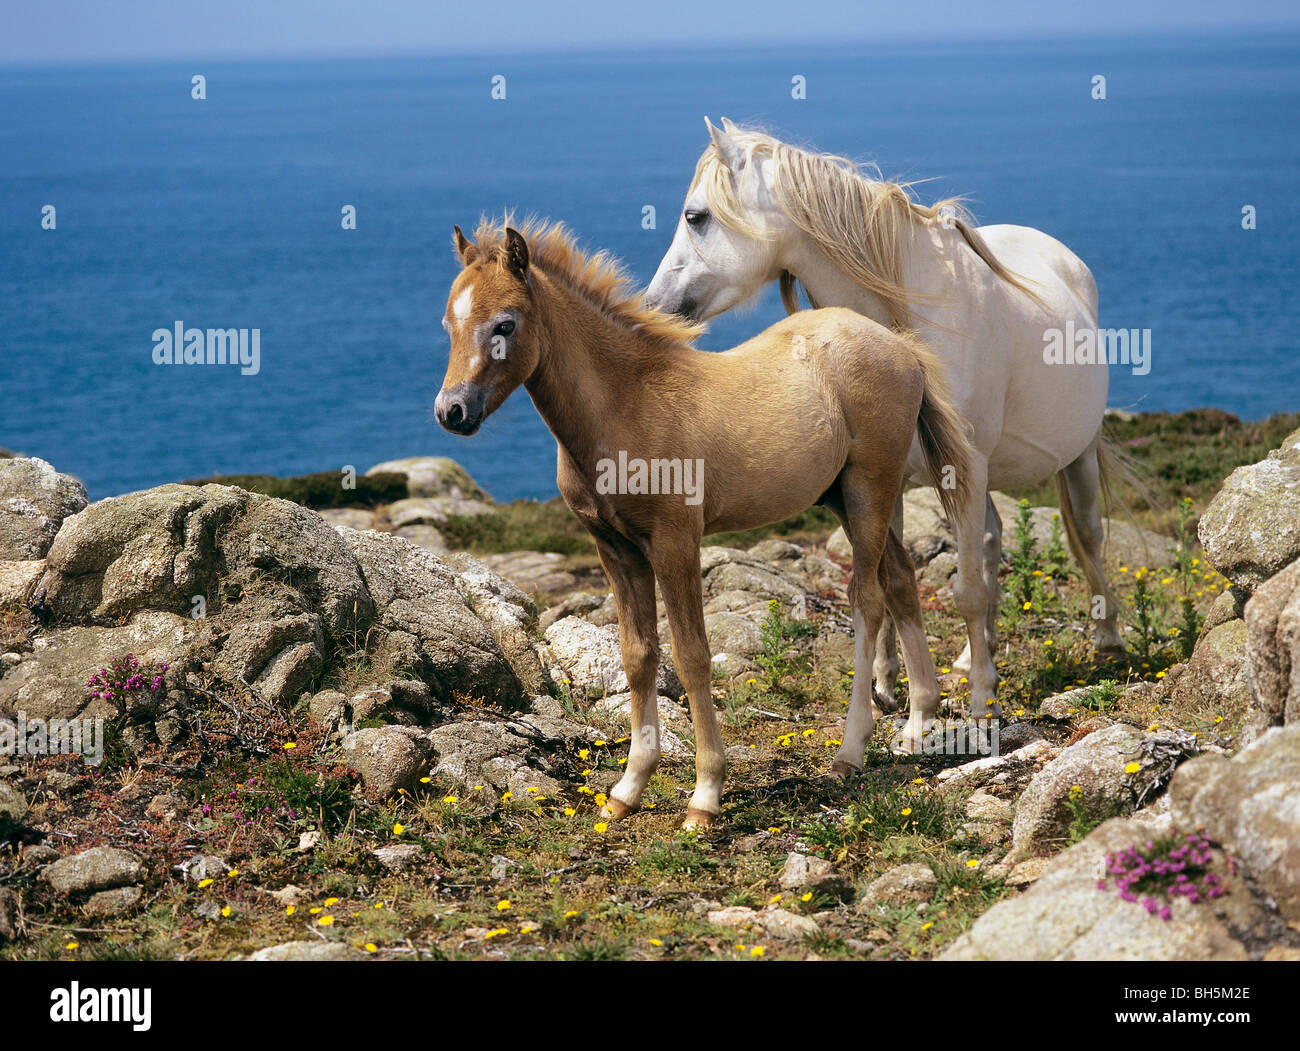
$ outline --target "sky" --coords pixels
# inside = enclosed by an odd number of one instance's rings
[[[1025,0],[730,0],[657,0],[651,3],[612,0],[225,0],[213,4],[184,0],[31,0],[6,4],[0,34],[0,64],[281,56],[484,53],[611,48],[628,49],[681,45],[696,48],[759,43],[901,39],[955,39],[1088,36],[1300,26],[1300,4],[1288,0],[1091,0],[1070,4]]]

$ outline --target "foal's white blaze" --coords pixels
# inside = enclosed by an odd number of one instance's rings
[[[471,284],[461,292],[453,303],[452,307],[453,313],[458,325],[463,325],[471,313],[473,296],[473,288]]]

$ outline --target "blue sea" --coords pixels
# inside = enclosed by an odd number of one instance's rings
[[[1300,408],[1300,134],[1300,37],[1220,34],[1203,37],[685,51],[0,68],[0,446],[43,457],[86,481],[93,498],[216,473],[306,473],[418,454],[454,456],[499,499],[554,496],[555,445],[522,390],[472,439],[453,438],[436,426],[431,407],[446,364],[447,340],[438,324],[455,271],[449,231],[506,208],[566,220],[589,246],[611,249],[646,283],[671,239],[682,197],[705,139],[702,116],[760,123],[789,140],[878,163],[888,176],[924,180],[922,198],[967,194],[980,222],[1032,224],[1063,240],[1093,268],[1100,290],[1103,326],[1152,329],[1151,373],[1112,367],[1111,405],[1139,411],[1217,406],[1249,419]],[[261,329],[261,371],[154,365],[152,332],[175,325]],[[717,319],[702,346],[727,348],[783,316],[772,289],[753,312]],[[192,75],[206,77],[206,100],[191,99]],[[356,230],[341,229],[342,206],[356,207]],[[792,76],[806,77],[807,99],[791,98]],[[493,76],[506,77],[506,99],[490,98]],[[642,229],[643,206],[656,208],[658,229]],[[1090,97],[1096,74],[1106,76],[1106,100]],[[56,230],[40,226],[45,205],[56,206]],[[1255,206],[1256,230],[1241,229],[1244,206]]]

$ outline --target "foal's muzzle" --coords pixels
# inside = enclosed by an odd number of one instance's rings
[[[479,384],[464,382],[453,388],[441,390],[435,402],[435,414],[440,424],[446,429],[454,433],[467,436],[475,433],[484,419],[484,408],[487,391]]]

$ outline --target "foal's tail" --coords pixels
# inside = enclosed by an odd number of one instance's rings
[[[960,509],[970,499],[971,426],[954,405],[951,394],[943,377],[942,364],[932,350],[916,336],[908,336],[908,341],[921,367],[924,381],[924,392],[917,422],[918,437],[928,473],[937,490],[945,512],[950,522],[956,523]]]

